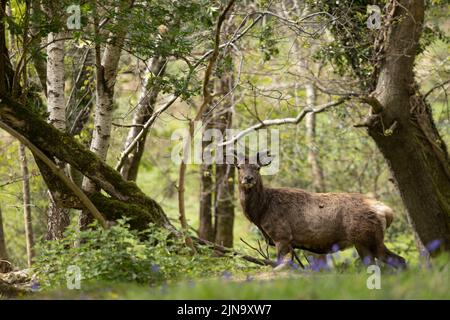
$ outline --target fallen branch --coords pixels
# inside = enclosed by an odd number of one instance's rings
[[[231,144],[252,132],[265,127],[277,125],[292,124],[297,124],[301,122],[305,116],[309,113],[320,113],[325,111],[330,108],[341,104],[351,98],[347,96],[336,101],[311,108],[305,108],[294,118],[292,117],[288,118],[265,120],[260,122],[244,130],[233,136],[230,140],[220,143],[219,146]]]
[[[246,255],[240,253],[232,249],[224,247],[206,240],[201,239],[196,237],[191,237],[193,241],[199,244],[207,246],[213,249],[222,253],[227,253],[232,254],[238,256],[242,259],[259,265],[276,267],[277,265],[276,261],[274,261],[267,259],[261,259]]]
[[[259,254],[265,259],[270,259],[270,257],[268,253],[268,251],[267,250],[265,254],[264,250],[263,252],[259,239],[258,242],[259,249],[255,247],[254,247],[244,240],[245,239],[240,238],[241,241],[250,248],[254,250]]]

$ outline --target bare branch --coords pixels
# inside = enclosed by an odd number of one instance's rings
[[[445,81],[436,85],[426,92],[423,97],[424,100],[435,90],[441,87],[444,88],[445,85],[449,83],[450,83],[450,79],[449,79]]]
[[[278,125],[291,124],[297,124],[301,122],[305,116],[309,113],[319,113],[323,112],[332,107],[338,106],[348,100],[350,97],[347,96],[339,99],[336,101],[325,104],[312,108],[304,108],[294,119],[294,117],[278,119],[265,120],[258,123],[240,132],[227,141],[220,143],[219,146],[231,144],[252,132],[265,127]]]
[[[251,245],[242,238],[240,238],[241,241],[250,248],[254,250],[265,259],[267,259],[267,261],[270,257],[267,255],[266,257],[266,255],[262,249],[259,239],[258,242],[259,249]]]

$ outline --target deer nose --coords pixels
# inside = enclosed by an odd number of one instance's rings
[[[252,176],[246,176],[245,175],[244,180],[246,183],[250,183],[254,182],[254,177]]]

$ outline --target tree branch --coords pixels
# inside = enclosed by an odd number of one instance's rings
[[[305,116],[309,113],[320,113],[325,111],[332,107],[338,106],[351,98],[347,96],[339,99],[336,101],[318,106],[313,108],[305,108],[294,118],[288,118],[265,120],[260,122],[240,132],[227,141],[220,143],[219,146],[231,144],[245,136],[250,133],[261,128],[271,126],[289,124],[297,124],[301,122]]]
[[[120,200],[122,216],[128,216],[134,229],[143,229],[151,222],[175,232],[175,229],[166,216],[158,203],[144,194],[133,182],[125,181],[119,173],[109,166],[71,136],[58,130],[44,121],[40,116],[34,113],[28,108],[7,96],[2,96],[0,100],[0,120],[24,136],[34,145],[48,156],[56,158],[67,163],[100,186],[103,190],[111,196],[108,201]],[[88,195],[93,203],[106,215],[106,211],[95,202],[92,195]],[[131,210],[131,206],[139,207],[140,211]]]
[[[115,170],[120,171],[125,162],[126,157],[131,153],[142,138],[146,131],[152,126],[156,119],[172,105],[179,97],[183,91],[186,87],[195,71],[201,63],[217,50],[215,48],[208,51],[201,56],[194,65],[191,66],[189,73],[187,76],[183,90],[181,90],[165,105],[157,110],[149,120],[143,125],[142,129],[132,142],[128,146],[120,155],[118,162],[116,165]],[[218,46],[219,50],[228,46],[240,39],[251,29],[263,18],[264,14],[259,14],[255,19],[250,25],[241,32],[233,37],[232,39]]]
[[[426,92],[423,97],[424,100],[435,90],[438,88],[443,87],[447,84],[450,83],[450,79],[449,79],[445,81],[436,85]]]

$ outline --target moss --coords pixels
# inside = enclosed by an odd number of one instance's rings
[[[89,196],[89,197],[96,207],[103,213],[107,220],[112,221],[116,220],[122,217],[130,218],[130,227],[137,230],[144,230],[148,227],[149,223],[154,223],[158,225],[164,225],[165,221],[160,220],[160,215],[153,208],[144,206],[131,202],[125,202],[107,197],[99,193],[96,193]]]
[[[114,198],[92,196],[93,203],[106,215],[110,221],[122,216],[126,216],[132,219],[132,225],[138,229],[144,228],[151,222],[161,226],[171,225],[161,207],[152,199],[146,196],[137,186],[134,182],[125,181],[118,172],[109,166],[70,135],[62,132],[47,123],[37,114],[20,104],[5,96],[0,103],[0,118],[24,136],[37,147],[48,155],[68,163],[103,187],[106,192]],[[126,201],[118,201],[122,198]]]

